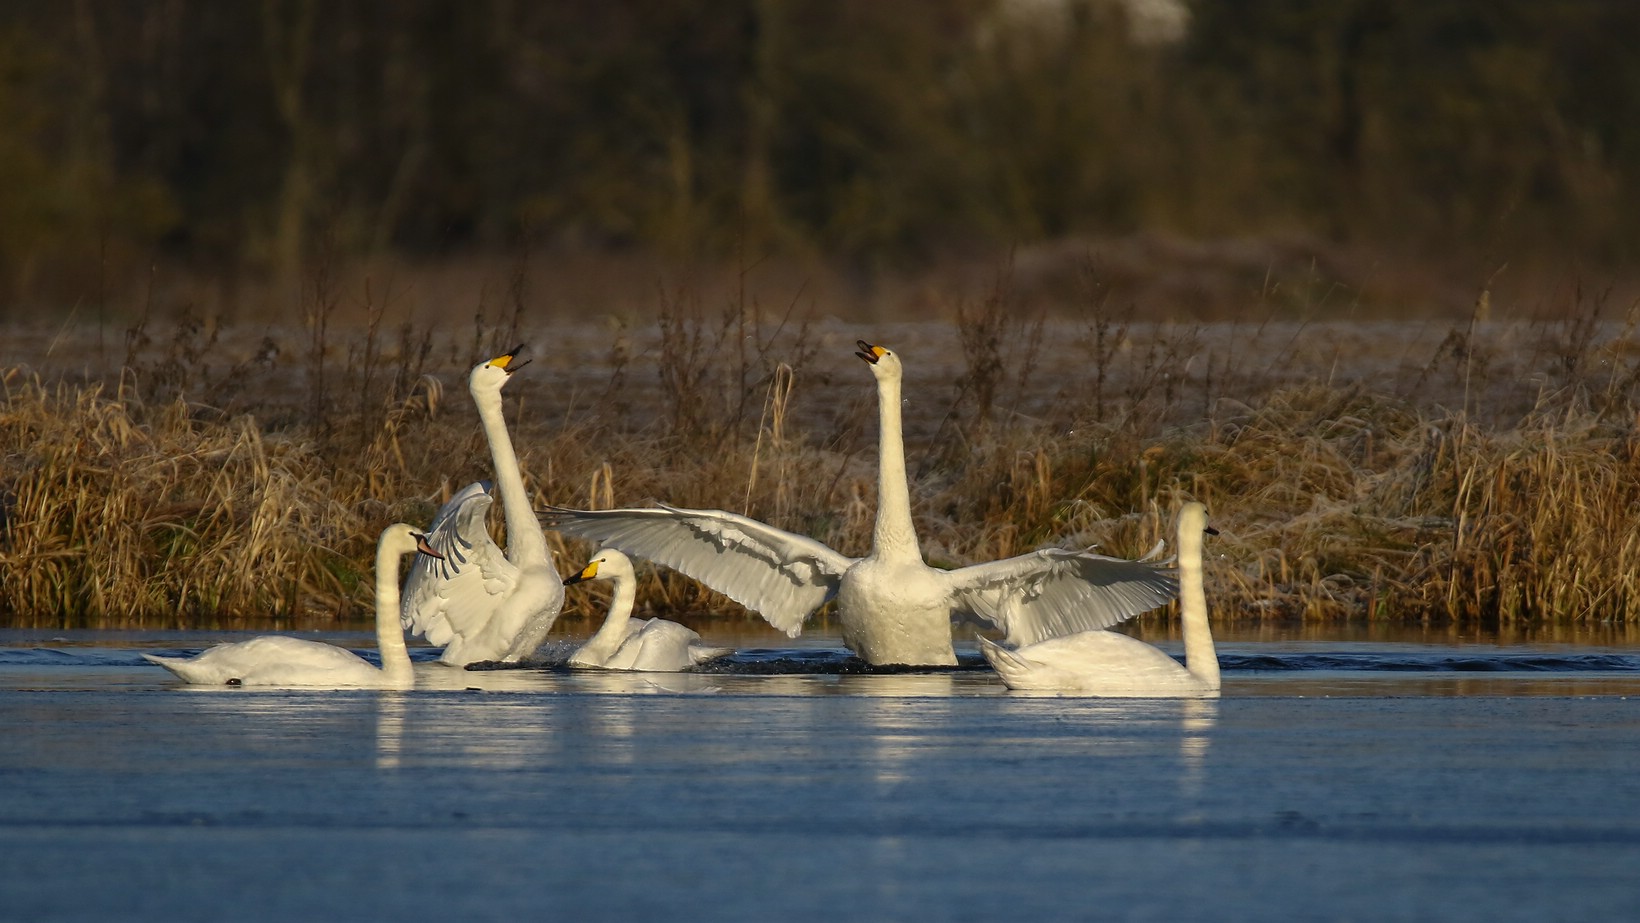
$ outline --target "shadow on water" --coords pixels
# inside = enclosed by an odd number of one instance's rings
[[[923,674],[985,670],[990,669],[982,656],[972,652],[958,653],[958,664],[953,666],[872,665],[846,651],[820,648],[797,649],[750,648],[735,651],[732,655],[696,666],[689,672],[704,674],[763,675],[889,675]],[[466,667],[470,672],[526,668],[570,669],[562,663],[567,650],[562,655],[533,658],[520,663],[487,661],[470,664]]]
[[[1327,671],[1450,673],[1572,673],[1595,672],[1640,673],[1640,653],[1593,652],[1583,653],[1440,651],[1409,652],[1390,650],[1323,652],[1219,653],[1220,668],[1227,673],[1310,672]],[[959,652],[956,666],[871,665],[845,650],[753,648],[695,667],[690,673],[729,675],[789,675],[882,676],[988,672],[990,668],[982,656],[973,652]],[[560,658],[548,657],[518,663],[482,662],[466,666],[472,672],[525,669],[546,669],[575,673]]]
[[[1228,671],[1309,671],[1328,670],[1390,672],[1586,672],[1595,671],[1640,672],[1640,654],[1596,653],[1579,654],[1511,653],[1474,654],[1434,653],[1407,654],[1389,651],[1355,653],[1268,654],[1228,655],[1221,657],[1221,668]]]

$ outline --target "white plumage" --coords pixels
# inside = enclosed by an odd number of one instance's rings
[[[217,645],[192,658],[171,658],[143,653],[144,658],[163,667],[190,684],[261,686],[411,688],[415,679],[399,621],[399,563],[401,555],[418,552],[436,558],[437,552],[426,544],[426,538],[405,523],[388,526],[379,537],[376,561],[376,621],[378,646],[382,663],[379,669],[353,653],[333,645],[285,636],[263,636],[240,642]]]
[[[468,381],[491,451],[508,537],[505,553],[491,538],[486,519],[494,498],[490,482],[476,482],[459,491],[441,509],[428,532],[431,545],[445,556],[444,561],[418,560],[405,583],[402,616],[404,628],[444,647],[440,661],[457,666],[479,661],[516,661],[536,651],[557,618],[563,599],[563,586],[530,503],[502,411],[501,388],[522,364],[514,361],[520,348],[474,367]]]
[[[1162,563],[1111,558],[1084,551],[1047,550],[949,571],[931,568],[923,561],[911,517],[900,414],[903,367],[893,351],[861,342],[859,356],[870,365],[878,385],[880,426],[879,503],[872,550],[865,558],[849,558],[814,540],[726,511],[673,508],[580,511],[554,508],[542,515],[547,526],[675,568],[763,615],[773,625],[795,637],[808,615],[835,597],[843,638],[848,647],[871,664],[955,664],[950,625],[954,618],[977,618],[1000,628],[1011,644],[1029,644],[1066,632],[1108,627],[1166,602],[1178,592],[1174,574]]]
[[[1203,585],[1201,549],[1207,526],[1204,506],[1190,502],[1181,509],[1178,525],[1180,594],[1186,661],[1184,666],[1156,648],[1131,637],[1106,630],[1086,631],[1010,650],[981,637],[981,651],[1011,689],[1113,697],[1219,697],[1220,673],[1207,616]]]
[[[607,548],[598,551],[581,572],[566,579],[565,586],[588,580],[610,580],[613,584],[613,597],[608,615],[598,632],[569,657],[569,665],[629,671],[676,672],[732,653],[732,649],[711,647],[700,643],[699,634],[683,625],[663,619],[631,619],[635,593],[635,575],[631,561],[618,550]]]

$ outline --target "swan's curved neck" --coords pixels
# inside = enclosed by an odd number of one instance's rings
[[[905,459],[901,415],[901,389],[899,380],[878,379],[880,428],[879,441],[879,478],[878,507],[875,525],[873,554],[880,557],[922,560],[912,520]]]
[[[609,611],[603,624],[595,634],[583,647],[583,654],[594,655],[600,662],[613,654],[625,639],[628,625],[635,600],[635,581],[621,576],[612,579],[613,594]]]
[[[515,564],[551,564],[544,536],[529,500],[521,474],[521,469],[506,425],[499,391],[474,391],[473,396],[490,447],[507,533],[506,557]]]
[[[1179,561],[1180,597],[1186,668],[1195,677],[1211,689],[1218,690],[1221,684],[1220,671],[1208,618],[1203,580],[1202,553],[1203,529],[1199,525],[1181,528],[1179,538]]]
[[[400,596],[399,581],[402,552],[391,547],[392,542],[379,542],[376,560],[376,632],[383,673],[390,684],[409,687],[413,682],[413,672],[400,619]]]

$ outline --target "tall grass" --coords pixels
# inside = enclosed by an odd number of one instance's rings
[[[37,378],[8,383],[0,431],[7,463],[4,547],[5,607],[28,616],[85,616],[94,624],[119,622],[129,615],[182,617],[199,613],[336,610],[356,599],[370,582],[360,563],[368,559],[371,543],[357,510],[339,501],[321,460],[302,442],[264,437],[253,418],[201,416],[182,399],[151,407],[129,392],[109,394],[101,387],[44,386]]]
[[[849,346],[860,335],[904,354],[914,512],[929,560],[948,566],[1020,553],[1047,544],[1097,545],[1105,552],[1136,557],[1167,536],[1175,509],[1188,498],[1206,501],[1221,535],[1211,544],[1210,591],[1220,620],[1373,620],[1494,627],[1640,620],[1640,475],[1632,320],[1607,320],[1605,304],[1580,299],[1560,321],[1498,323],[1478,312],[1450,328],[1290,322],[1255,317],[1217,325],[1144,323],[1093,304],[1084,323],[1014,317],[1005,292],[948,322],[859,329],[735,301],[717,313],[667,293],[655,324],[607,320],[531,325],[517,290],[497,321],[477,311],[471,330],[389,325],[384,301],[369,297],[365,324],[338,325],[324,313],[338,296],[319,292],[301,330],[224,328],[184,314],[164,333],[153,320],[134,324],[118,369],[4,368],[0,415],[0,605],[15,623],[72,625],[191,624],[207,618],[349,618],[368,611],[372,537],[390,520],[426,522],[449,492],[488,473],[489,455],[464,388],[467,368],[521,338],[539,347],[505,394],[533,502],[600,507],[662,502],[735,509],[859,555],[868,548],[875,507],[875,394]],[[639,603],[667,611],[734,611],[727,601],[676,574],[648,570]],[[591,549],[554,539],[564,571]],[[570,623],[598,605],[580,593],[572,597]]]

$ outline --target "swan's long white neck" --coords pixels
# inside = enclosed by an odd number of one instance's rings
[[[376,633],[383,674],[388,685],[410,687],[413,683],[413,671],[406,644],[400,619],[400,591],[399,586],[400,564],[405,550],[394,541],[384,539],[378,543],[376,559]]]
[[[1221,685],[1220,670],[1208,619],[1203,581],[1202,550],[1206,520],[1198,504],[1191,504],[1181,511],[1179,529],[1179,559],[1180,597],[1186,666],[1187,670],[1205,685],[1216,691]]]
[[[897,377],[879,376],[878,381],[880,430],[879,437],[879,478],[878,507],[875,525],[873,554],[881,558],[922,560],[912,519],[904,450],[901,414],[901,383]]]
[[[551,564],[544,536],[529,500],[521,474],[520,466],[506,425],[499,391],[473,389],[472,394],[490,447],[507,533],[506,557],[515,564]]]
[[[582,648],[582,655],[594,655],[600,662],[614,653],[625,639],[628,625],[635,600],[635,580],[625,575],[618,573],[611,577],[613,594],[609,611],[603,624],[595,634]]]

